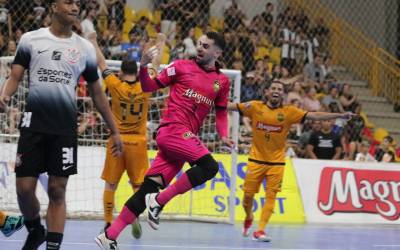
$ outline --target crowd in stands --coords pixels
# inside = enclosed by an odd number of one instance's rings
[[[223,33],[227,45],[220,62],[224,68],[236,69],[242,71],[241,102],[264,99],[264,88],[273,80],[277,79],[285,84],[287,92],[284,102],[309,111],[353,112],[361,115],[349,121],[340,120],[321,122],[309,122],[293,126],[288,137],[288,156],[324,159],[341,159],[363,161],[379,161],[392,162],[396,160],[395,143],[389,135],[378,141],[373,135],[372,126],[363,112],[361,104],[351,90],[351,86],[347,84],[338,84],[332,68],[329,50],[330,30],[325,24],[323,18],[312,22],[303,11],[288,7],[281,11],[271,3],[267,3],[264,10],[253,17],[246,16],[236,0],[225,0],[220,17],[210,16],[210,9],[215,0],[153,0],[153,10],[133,10],[127,5],[125,0],[82,0],[81,22],[76,24],[75,31],[84,37],[94,31],[98,34],[99,41],[106,58],[118,60],[129,57],[139,61],[144,43],[155,38],[158,31],[167,35],[167,44],[162,57],[162,63],[167,64],[177,59],[190,58],[196,55],[196,40],[206,31],[217,31]],[[14,55],[20,37],[25,32],[49,25],[50,18],[43,0],[26,1],[22,0],[0,0],[0,56]],[[78,104],[80,112],[78,131],[82,139],[105,139],[106,130],[90,102],[86,101],[88,96],[83,78],[78,87]],[[210,116],[200,134],[212,152],[221,151],[214,125],[214,118]],[[248,153],[251,142],[251,127],[249,119],[241,118],[239,142],[239,153]],[[157,126],[153,121],[159,121],[163,103],[162,98],[154,98],[151,107],[149,129],[150,139]],[[155,143],[150,141],[150,148],[155,148]]]

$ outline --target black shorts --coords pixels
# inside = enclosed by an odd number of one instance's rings
[[[15,170],[17,177],[37,177],[42,173],[47,172],[48,175],[66,177],[77,173],[77,137],[72,135],[71,136],[47,134],[33,131],[21,130],[17,151]]]

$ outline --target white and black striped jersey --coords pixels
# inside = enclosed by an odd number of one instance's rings
[[[53,35],[48,28],[42,28],[40,29],[26,33],[21,37],[13,63],[21,65],[28,70],[29,82],[29,92],[24,114],[21,120],[20,129],[25,129],[52,134],[69,135],[75,135],[77,126],[76,88],[78,80],[81,74],[89,84],[93,83],[99,79],[97,71],[96,53],[92,44],[88,41],[74,33],[68,38],[60,38]]]

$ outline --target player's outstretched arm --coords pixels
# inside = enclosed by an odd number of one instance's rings
[[[315,120],[328,120],[340,118],[348,120],[354,117],[358,116],[359,115],[350,112],[342,113],[338,113],[320,112],[308,112],[306,116],[306,119]]]
[[[122,142],[116,125],[114,119],[113,121],[112,113],[107,100],[103,91],[98,81],[88,84],[91,97],[96,108],[100,113],[104,119],[107,125],[111,132],[111,137],[113,141],[112,151],[114,156],[119,156],[122,152]]]
[[[229,102],[227,108],[228,111],[239,111],[238,107],[238,103],[235,103]]]
[[[96,32],[92,32],[92,33],[88,35],[87,39],[92,43],[94,47],[96,52],[97,62],[99,68],[102,73],[107,68],[106,61],[106,60],[97,42],[97,34]]]
[[[11,69],[10,75],[9,77],[0,91],[0,112],[5,112],[12,95],[14,95],[17,90],[19,83],[21,80],[23,76],[25,69],[22,65],[16,64],[12,64]]]
[[[140,83],[141,83],[142,90],[145,92],[152,92],[159,89],[163,87],[162,83],[157,82],[158,80],[157,78],[153,79],[150,77],[148,69],[148,64],[152,62],[158,55],[159,51],[159,49],[155,46],[150,47],[150,43],[147,43],[143,51],[140,63],[139,78]]]

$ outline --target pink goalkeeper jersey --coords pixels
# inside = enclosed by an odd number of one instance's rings
[[[213,107],[226,109],[227,105],[230,85],[228,77],[216,70],[207,71],[199,66],[194,60],[177,60],[165,68],[155,79],[159,85],[166,86],[170,86],[170,96],[167,103],[167,107],[163,114],[161,125],[173,123],[181,124],[193,132],[197,134],[205,118],[210,112]]]

